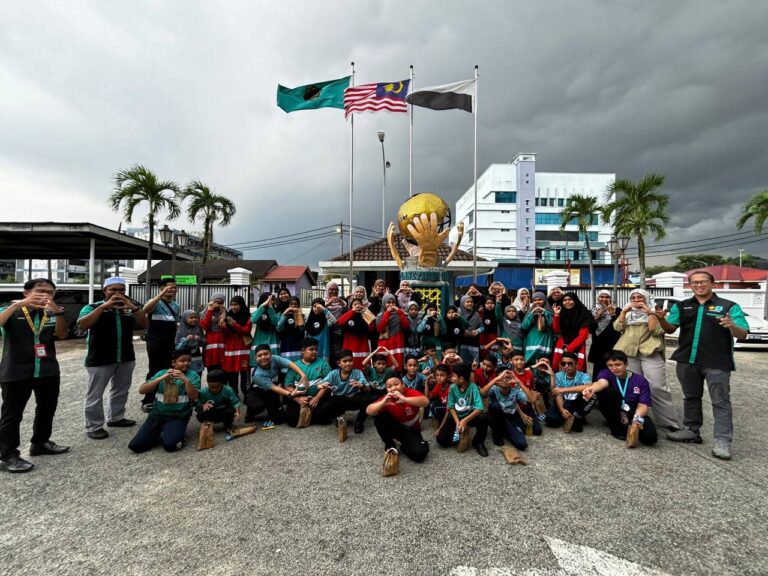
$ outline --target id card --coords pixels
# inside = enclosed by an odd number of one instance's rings
[[[39,343],[34,345],[34,352],[35,358],[41,358],[39,359],[47,358],[48,356],[45,344]]]

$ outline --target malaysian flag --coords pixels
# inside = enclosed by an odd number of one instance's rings
[[[367,111],[375,112],[382,111],[406,113],[408,109],[405,99],[407,94],[410,80],[404,80],[395,82],[366,84],[348,88],[344,91],[344,101],[345,119],[352,113]]]

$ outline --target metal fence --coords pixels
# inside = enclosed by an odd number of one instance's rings
[[[568,287],[563,290],[575,292],[584,305],[590,308],[593,306],[591,288],[585,287]],[[673,295],[673,288],[661,287],[650,287],[645,290],[649,293],[650,299],[649,305],[653,305],[653,300],[657,298],[671,298]],[[629,295],[634,288],[621,287],[617,289],[617,300],[613,305],[624,307],[629,301]],[[613,294],[613,286],[606,286],[604,287],[597,287],[596,293],[602,290],[607,290]]]
[[[231,298],[236,295],[242,296],[250,306],[252,303],[251,293],[249,287],[237,285],[223,284],[205,284],[201,286],[200,308],[204,307],[210,300],[213,293],[220,292],[225,294],[227,304]],[[182,311],[194,308],[195,294],[197,287],[193,285],[178,285],[177,290],[176,301],[179,305]],[[132,299],[143,303],[145,299],[145,285],[141,284],[128,284],[128,294]],[[160,292],[161,288],[157,285],[152,285],[150,289],[151,297],[155,296]]]

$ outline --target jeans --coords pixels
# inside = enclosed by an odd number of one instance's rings
[[[136,453],[143,453],[161,443],[164,449],[168,452],[177,451],[184,447],[187,424],[190,416],[183,417],[163,416],[150,414],[147,419],[129,443],[128,448]]]
[[[520,450],[525,450],[528,445],[525,433],[525,426],[518,412],[511,414],[505,413],[497,402],[491,402],[489,406],[489,417],[493,441],[495,445],[503,446],[505,437],[512,443],[514,447]]]
[[[57,406],[60,384],[60,375],[18,381],[0,383],[0,387],[2,391],[2,408],[0,412],[0,458],[5,459],[9,457],[19,455],[20,433],[20,428],[26,404],[34,391],[36,405],[31,444],[43,444],[49,441],[51,436],[53,420]]]

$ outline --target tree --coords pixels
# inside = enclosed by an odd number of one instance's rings
[[[610,186],[606,199],[608,203],[603,209],[603,215],[606,220],[613,220],[613,227],[616,233],[636,237],[638,249],[638,259],[640,271],[640,286],[645,289],[646,273],[646,252],[645,237],[652,234],[656,241],[663,239],[666,234],[664,226],[668,224],[670,220],[667,210],[670,197],[655,190],[664,184],[664,176],[659,174],[648,174],[636,183],[626,179],[618,179]],[[616,199],[610,200],[614,193]]]
[[[742,208],[742,212],[737,222],[737,228],[741,230],[750,218],[754,218],[754,230],[756,234],[761,234],[765,222],[768,217],[768,190],[756,193]]]
[[[684,254],[677,256],[677,261],[674,267],[677,272],[686,272],[693,269],[725,264],[729,261],[723,256],[714,254]]]
[[[118,172],[113,176],[114,184],[114,190],[109,199],[109,203],[114,211],[119,212],[122,205],[124,220],[129,224],[132,220],[134,211],[141,203],[146,203],[148,211],[146,220],[149,230],[149,241],[147,253],[147,277],[145,289],[145,299],[150,300],[150,275],[154,238],[154,232],[158,215],[163,211],[167,211],[169,219],[173,220],[180,215],[180,209],[177,198],[181,191],[179,187],[175,182],[167,180],[159,180],[153,172],[141,164],[135,164],[129,168]]]
[[[593,262],[588,230],[593,223],[595,216],[600,210],[599,201],[596,197],[578,194],[574,194],[568,198],[567,203],[560,214],[561,218],[560,230],[564,232],[566,228],[574,219],[579,231],[584,236],[588,258],[590,281],[592,296],[592,303],[596,302]]]

